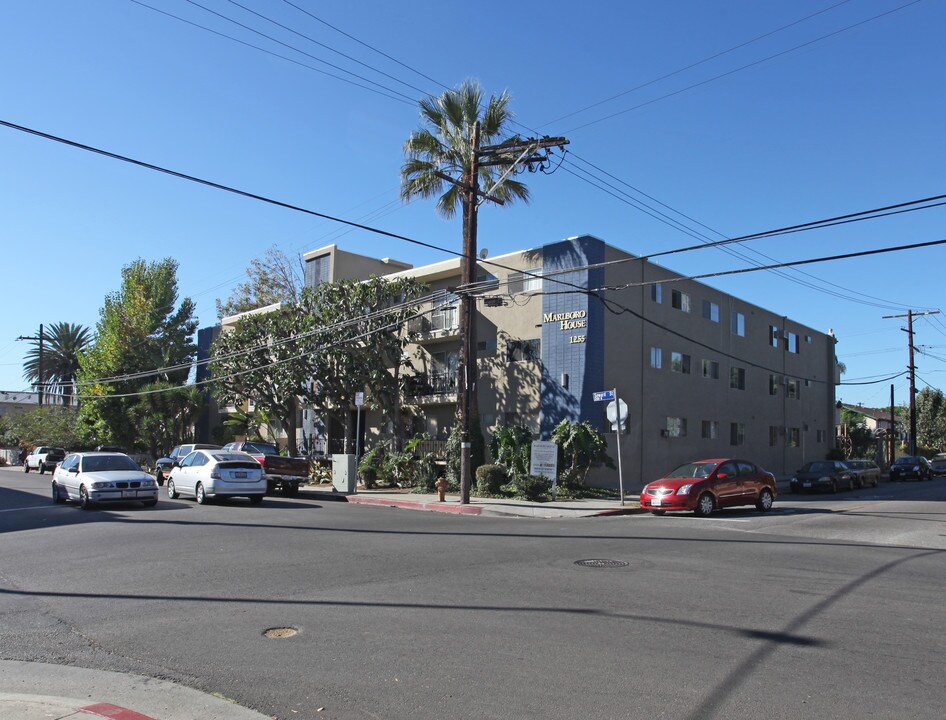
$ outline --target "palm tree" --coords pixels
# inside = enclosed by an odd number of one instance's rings
[[[491,96],[484,109],[482,88],[475,81],[467,80],[455,90],[448,90],[437,97],[427,97],[419,102],[421,118],[426,127],[411,134],[404,146],[405,160],[401,170],[401,196],[406,202],[416,197],[428,198],[440,195],[436,205],[438,213],[447,218],[454,216],[458,205],[466,205],[469,197],[462,186],[470,184],[474,124],[480,122],[480,143],[489,144],[500,138],[514,117],[509,109],[510,96],[505,92],[498,96]],[[506,179],[501,186],[492,191],[492,195],[506,203],[516,200],[529,201],[529,190],[524,184],[512,179]],[[478,175],[482,187],[491,188],[500,175],[501,168],[480,165]],[[444,182],[449,185],[443,193]]]
[[[32,383],[43,383],[45,393],[57,393],[63,396],[63,404],[69,407],[74,390],[74,385],[79,366],[81,353],[91,342],[91,330],[81,325],[63,322],[53,324],[43,334],[42,380],[40,376],[40,344],[38,339],[33,341],[33,346],[27,351],[24,366],[24,378]]]

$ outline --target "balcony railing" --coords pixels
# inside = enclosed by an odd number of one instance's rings
[[[458,313],[456,308],[451,308],[447,311],[438,311],[411,319],[408,323],[408,332],[416,335],[418,340],[422,342],[426,340],[436,340],[459,335],[459,328]]]
[[[405,395],[416,403],[451,402],[456,400],[458,378],[456,372],[449,372],[445,371],[414,375],[405,379]]]

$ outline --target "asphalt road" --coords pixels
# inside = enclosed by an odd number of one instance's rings
[[[715,718],[942,718],[946,700],[942,671],[946,616],[946,479],[824,496],[782,496],[771,514],[732,509],[708,518],[645,515],[560,520],[462,516],[277,498],[255,508],[242,501],[208,506],[162,498],[155,510],[126,505],[88,512],[48,501],[48,477],[0,468],[0,658],[67,664],[153,676],[219,694],[280,720],[320,718],[669,718],[691,720]],[[281,626],[298,630],[292,638],[268,639],[263,631]],[[591,559],[617,561],[618,567],[586,567],[575,562]]]

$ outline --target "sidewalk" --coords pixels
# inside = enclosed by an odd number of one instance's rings
[[[500,498],[485,498],[471,497],[469,505],[460,504],[458,495],[448,493],[445,502],[440,503],[437,494],[420,494],[398,489],[360,490],[355,494],[335,493],[329,485],[317,486],[305,486],[300,489],[300,496],[322,501],[340,501],[352,504],[370,505],[467,515],[532,517],[537,518],[589,517],[640,513],[639,502],[639,490],[632,493],[625,493],[625,505],[621,505],[619,497],[545,502],[537,502]]]
[[[247,709],[219,696],[212,695],[167,681],[126,673],[94,670],[70,666],[17,661],[0,660],[0,717],[4,720],[45,720],[71,718],[78,720],[91,720],[95,718],[109,718],[113,720],[268,720],[269,716]]]

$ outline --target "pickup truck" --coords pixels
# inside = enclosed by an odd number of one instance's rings
[[[53,472],[58,464],[65,458],[65,452],[63,448],[44,446],[38,446],[26,458],[24,464],[24,472],[28,473],[32,470],[38,470],[41,475],[46,471]]]
[[[307,482],[310,474],[309,459],[302,457],[292,458],[280,455],[275,444],[260,442],[241,441],[227,444],[222,449],[223,451],[238,452],[243,452],[252,456],[263,466],[264,474],[267,481],[267,494],[274,494],[278,488],[285,497],[291,497],[297,494],[300,485]]]

